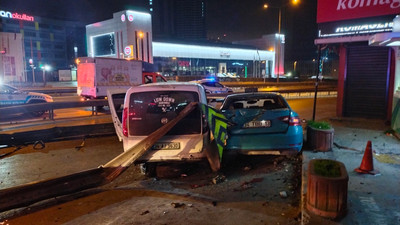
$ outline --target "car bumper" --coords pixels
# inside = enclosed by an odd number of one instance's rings
[[[150,149],[143,154],[135,163],[152,162],[168,162],[199,161],[205,159],[206,155],[204,150],[205,144],[208,139],[206,134],[199,134],[195,135],[168,136],[165,136],[156,142],[171,143],[169,142],[180,143],[180,149],[164,149],[158,150]],[[125,151],[136,145],[138,142],[144,139],[144,137],[137,137],[133,138],[127,142],[124,142],[124,147]]]
[[[293,152],[298,152],[301,150],[303,143],[303,134],[301,129],[289,129],[287,133],[260,134],[237,134],[229,136],[227,141],[227,145],[225,149],[228,151],[236,151],[239,153],[250,155],[276,155],[287,154]]]

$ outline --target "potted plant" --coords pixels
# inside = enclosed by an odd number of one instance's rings
[[[343,163],[334,160],[322,159],[314,159],[309,161],[308,170],[307,195],[306,207],[309,211],[317,215],[333,219],[341,217],[346,214],[347,206],[348,174]]]
[[[307,128],[306,126],[307,134],[307,143],[310,148],[317,151],[328,151],[332,150],[334,133],[334,130],[330,123],[323,121],[316,121],[310,120],[312,121],[307,121]]]

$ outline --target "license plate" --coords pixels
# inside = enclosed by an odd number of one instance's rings
[[[270,127],[271,125],[271,121],[269,120],[263,120],[261,121],[251,121],[244,124],[243,128],[259,128]]]
[[[154,150],[171,150],[180,149],[180,143],[178,142],[161,142],[154,144],[152,148]]]

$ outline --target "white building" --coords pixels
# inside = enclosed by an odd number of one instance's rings
[[[10,33],[0,32],[0,82],[26,82],[26,73],[24,69],[25,61],[23,45],[23,36],[19,33]]]
[[[157,71],[161,72],[165,75],[186,75],[233,74],[244,77],[269,77],[275,75],[275,51],[260,50],[255,47],[236,45],[230,45],[203,43],[178,43],[152,42],[151,14],[129,10],[118,12],[113,14],[113,18],[108,20],[95,23],[86,26],[88,57],[100,57],[127,58],[140,60],[154,64]]]

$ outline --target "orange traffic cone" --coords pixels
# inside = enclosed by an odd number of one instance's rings
[[[376,174],[376,171],[374,171],[373,164],[372,146],[371,141],[368,141],[364,154],[360,167],[356,168],[355,171],[359,173],[370,174]]]

